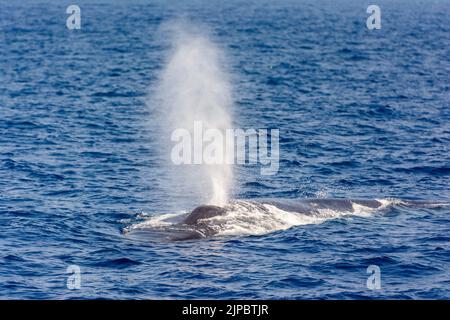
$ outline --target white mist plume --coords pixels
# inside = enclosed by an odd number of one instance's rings
[[[163,72],[156,92],[158,107],[162,111],[161,120],[166,128],[166,138],[170,139],[170,133],[176,129],[187,129],[194,138],[193,132],[194,122],[201,121],[203,125],[203,131],[212,128],[220,130],[224,133],[228,129],[232,127],[232,101],[231,88],[223,66],[224,58],[220,49],[212,42],[208,36],[188,24],[173,23],[168,27],[170,36],[172,50]],[[183,164],[177,167],[169,167],[172,181],[176,187],[170,191],[175,191],[175,196],[190,194],[195,200],[223,206],[227,202],[232,182],[232,166],[227,164],[193,164],[189,165]],[[167,144],[171,147],[175,144],[167,140]],[[226,149],[224,145],[224,160],[226,157]],[[192,157],[196,151],[192,149]]]

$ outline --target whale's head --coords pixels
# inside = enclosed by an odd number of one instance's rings
[[[190,225],[194,225],[198,224],[198,220],[205,219],[225,214],[226,210],[223,208],[218,206],[212,205],[201,205],[193,210],[183,221],[184,224]]]

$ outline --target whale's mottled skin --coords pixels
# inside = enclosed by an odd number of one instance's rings
[[[222,207],[211,205],[203,205],[196,208],[184,219],[182,223],[184,224],[191,225],[195,225],[199,223],[199,220],[210,218],[218,215],[222,215],[226,213],[226,209]]]
[[[296,212],[304,214],[312,214],[318,212],[319,209],[330,209],[338,211],[353,211],[353,205],[356,204],[372,208],[377,208],[381,206],[381,202],[374,200],[359,200],[337,199],[306,199],[304,200],[269,200],[257,201],[261,204],[266,204],[274,206],[285,211]],[[182,223],[190,225],[196,225],[201,219],[205,219],[220,215],[226,214],[226,208],[212,205],[201,205],[193,210],[183,221]]]
[[[372,208],[377,208],[381,206],[381,202],[374,200],[360,200],[338,199],[315,199],[293,200],[261,200],[257,202],[253,201],[254,204],[258,203],[263,209],[263,205],[271,205],[285,211],[295,212],[310,215],[318,213],[320,209],[329,209],[339,211],[352,211],[354,204]],[[228,211],[226,207],[222,207],[213,205],[201,205],[188,214],[178,225],[188,225],[190,229],[179,233],[171,237],[172,240],[186,240],[202,238],[213,236],[217,233],[217,228],[204,220],[217,216],[225,215]]]
[[[222,207],[211,205],[202,205],[196,208],[183,219],[178,225],[182,227],[183,226],[188,226],[189,228],[185,230],[178,232],[170,237],[171,240],[187,240],[203,238],[209,237],[214,235],[218,232],[211,226],[212,225],[205,222],[205,219],[212,218],[212,217],[226,214],[227,210]]]
[[[329,209],[342,212],[347,211],[353,211],[353,205],[355,204],[360,205],[371,208],[378,208],[383,204],[377,200],[355,199],[314,199],[292,200],[268,200],[263,200],[262,203],[272,205],[280,209],[287,211],[296,212],[304,214],[312,214],[316,213],[321,209]]]
[[[258,201],[252,200],[233,200],[224,207],[212,205],[201,205],[173,222],[169,227],[133,231],[136,232],[150,234],[154,236],[162,236],[167,239],[172,240],[188,240],[211,237],[217,235],[231,220],[221,217],[235,212],[236,208],[248,213],[249,220],[252,221],[252,212],[257,212],[260,217],[266,215],[270,217],[273,207],[287,212],[316,217],[327,217],[328,211],[346,213],[351,213],[357,210],[355,206],[361,206],[371,209],[378,209],[383,207],[383,201],[360,199],[303,199],[299,200],[289,199],[259,199]],[[413,206],[446,205],[450,205],[448,202],[433,202],[423,201],[401,200],[401,205]]]

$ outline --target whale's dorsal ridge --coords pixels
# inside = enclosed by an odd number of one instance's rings
[[[218,206],[212,205],[201,205],[193,210],[183,221],[184,224],[190,225],[194,225],[198,223],[198,220],[205,219],[220,215],[222,215],[227,211],[223,208]]]

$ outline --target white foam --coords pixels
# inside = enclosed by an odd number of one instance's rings
[[[281,230],[285,230],[294,226],[319,223],[324,219],[282,210],[274,206],[266,204],[262,206],[241,205],[235,204],[225,216],[217,216],[210,219],[217,228],[217,235],[260,235]]]
[[[353,203],[352,204],[353,211],[350,213],[347,214],[352,215],[363,217],[367,217],[371,215],[375,209],[370,207],[367,207],[359,204]]]
[[[382,209],[389,206],[394,205],[399,205],[406,204],[408,203],[403,200],[392,198],[387,198],[385,199],[375,199],[382,204],[380,208],[378,209]]]
[[[287,229],[296,226],[312,224],[318,224],[328,220],[349,216],[355,216],[368,217],[376,211],[399,202],[393,199],[387,199],[382,201],[379,201],[383,204],[378,208],[374,208],[354,203],[351,210],[341,211],[329,209],[318,209],[313,213],[303,213],[286,211],[269,204],[261,204],[253,202],[241,201],[233,202],[226,206],[228,212],[224,215],[203,220],[208,223],[217,231],[217,235],[260,235]]]
[[[206,225],[219,236],[261,235],[290,228],[296,226],[322,223],[331,219],[335,219],[348,216],[353,216],[368,217],[376,211],[402,202],[394,199],[383,199],[378,201],[382,204],[377,208],[370,207],[359,204],[352,203],[352,209],[342,211],[325,208],[316,209],[312,212],[306,213],[293,212],[280,209],[273,205],[249,201],[233,201],[224,206],[227,209],[225,214],[199,220],[202,225]],[[168,214],[153,216],[143,222],[134,225],[128,230],[147,228],[161,228],[173,226],[182,220],[186,212],[172,214]]]
[[[161,228],[170,226],[178,222],[179,218],[186,214],[186,212],[181,212],[177,213],[167,214],[156,215],[152,215],[145,219],[145,221],[133,224],[127,227],[125,231],[128,232],[132,230],[151,228]]]

